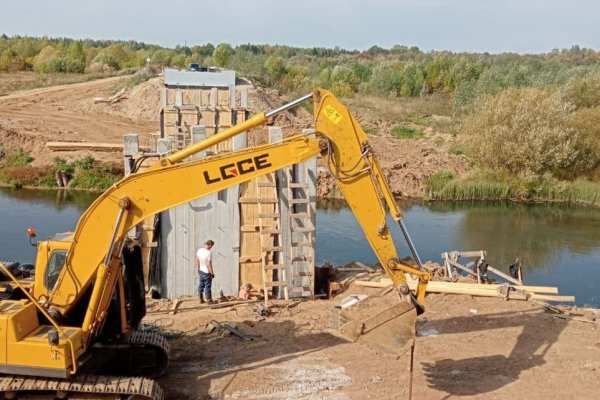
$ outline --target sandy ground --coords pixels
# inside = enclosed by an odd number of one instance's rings
[[[126,86],[130,77],[116,77],[93,81],[24,91],[0,97],[0,145],[8,155],[21,147],[35,158],[33,165],[38,166],[50,165],[57,155],[70,161],[91,154],[97,160],[122,162],[121,153],[49,152],[44,145],[49,141],[66,141],[122,143],[124,133],[139,133],[141,147],[151,147],[150,142],[159,129],[159,90],[162,86],[161,78],[156,78],[126,90],[127,99],[115,104],[94,104],[94,97],[109,97]],[[441,135],[428,128],[425,137],[417,140],[399,140],[392,137],[393,123],[385,123],[363,112],[357,117],[362,124],[378,125],[379,135],[370,135],[370,141],[393,191],[398,197],[423,197],[426,178],[438,171],[447,170],[456,175],[468,170],[468,161],[462,156],[453,155],[435,145],[435,138]],[[298,109],[276,117],[274,124],[284,127],[285,136],[297,133],[311,126],[312,118],[305,110]],[[249,105],[251,112],[268,111],[286,102],[275,91],[251,88],[249,92]],[[336,197],[335,180],[324,172],[320,177],[318,194],[322,197]],[[261,128],[250,132],[249,143],[262,143],[267,129]]]
[[[377,352],[365,344],[347,342],[337,334],[338,319],[336,306],[348,292],[332,300],[306,301],[273,307],[274,315],[258,322],[255,304],[245,304],[213,310],[199,309],[195,299],[184,300],[177,315],[161,312],[171,307],[167,301],[151,303],[147,319],[170,329],[184,331],[185,336],[171,340],[171,362],[167,376],[160,381],[171,399],[408,399],[409,376],[409,355],[398,358]],[[597,399],[600,387],[600,325],[556,319],[540,305],[521,301],[448,295],[428,295],[426,313],[418,318],[413,379],[413,399],[446,399],[461,398],[484,399]],[[205,326],[212,320],[229,323],[255,340],[249,341],[205,331]],[[351,292],[373,293],[378,290],[352,287]]]
[[[104,107],[95,107],[93,97],[108,97],[118,91],[130,78],[117,77],[81,83],[18,92],[0,98],[0,145],[7,154],[21,147],[35,158],[34,165],[41,166],[50,164],[55,156],[66,158],[76,158],[89,154],[85,152],[74,152],[54,153],[47,150],[45,146],[47,141],[66,141],[122,143],[124,134],[134,132],[143,135],[158,130],[158,113],[154,121],[139,119],[135,120],[129,117],[105,113]],[[98,160],[122,160],[119,153],[98,153],[91,154]]]

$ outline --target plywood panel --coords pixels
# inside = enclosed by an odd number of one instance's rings
[[[217,124],[217,114],[215,110],[208,109],[204,108],[202,108],[199,113],[199,124],[214,128]]]
[[[227,128],[232,126],[235,124],[234,120],[235,122],[234,116],[235,118],[235,112],[230,109],[226,108],[222,108],[218,109],[218,122],[219,128]]]
[[[249,283],[258,288],[262,286],[262,278],[260,244],[260,234],[255,231],[251,232],[240,232],[240,282],[243,284]],[[254,203],[244,203],[240,205],[240,226],[258,226],[258,205]],[[254,180],[240,185],[240,198],[256,198],[256,186]]]

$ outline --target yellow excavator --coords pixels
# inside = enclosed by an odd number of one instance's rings
[[[323,157],[385,271],[393,281],[396,289],[386,295],[370,297],[341,311],[341,333],[353,341],[364,340],[384,350],[396,352],[414,340],[416,315],[423,310],[426,285],[431,276],[424,270],[403,222],[401,213],[384,178],[366,135],[350,112],[329,91],[319,89],[275,110],[257,114],[240,124],[158,160],[147,169],[130,174],[104,192],[82,215],[73,233],[38,242],[33,283],[25,285],[6,265],[0,263],[0,269],[14,290],[4,291],[0,301],[0,391],[5,398],[36,396],[59,398],[71,397],[161,399],[164,392],[154,379],[167,371],[169,345],[160,333],[137,330],[138,326],[145,314],[145,298],[140,249],[127,244],[127,233],[146,218],[175,206],[302,161],[319,154]],[[191,161],[190,156],[252,128],[267,124],[269,118],[313,99],[315,133],[291,136],[278,143],[263,145]],[[386,220],[387,211],[398,222],[418,267],[400,261]],[[408,289],[405,274],[416,276],[419,282],[414,294]]]

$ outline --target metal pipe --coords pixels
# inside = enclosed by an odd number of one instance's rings
[[[109,265],[110,260],[112,256],[112,254],[114,247],[114,242],[117,236],[117,233],[123,217],[125,210],[124,208],[120,208],[119,211],[113,230],[109,247],[108,251],[105,257],[104,262],[105,265]]]
[[[423,265],[418,255],[413,243],[407,230],[402,220],[398,220],[398,223],[408,245],[410,250],[418,265],[419,269],[423,270]]]
[[[299,98],[276,109],[266,112],[265,115],[268,118],[272,116],[276,115],[282,112],[295,107],[304,102],[312,98],[314,94],[310,94],[306,95]]]

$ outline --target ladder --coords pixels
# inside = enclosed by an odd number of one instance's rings
[[[303,173],[299,172],[298,166],[293,166],[287,169],[288,193],[288,208],[291,238],[291,276],[292,274],[291,288],[293,297],[314,297],[314,230],[311,206],[308,189],[308,179],[306,169]]]
[[[256,187],[256,196],[258,212],[258,225],[260,240],[262,273],[265,302],[265,306],[267,306],[269,291],[276,287],[283,288],[285,301],[289,299],[287,278],[286,273],[286,267],[283,261],[283,247],[281,236],[280,216],[277,198],[277,189],[275,179],[275,174],[271,173],[255,179]]]

